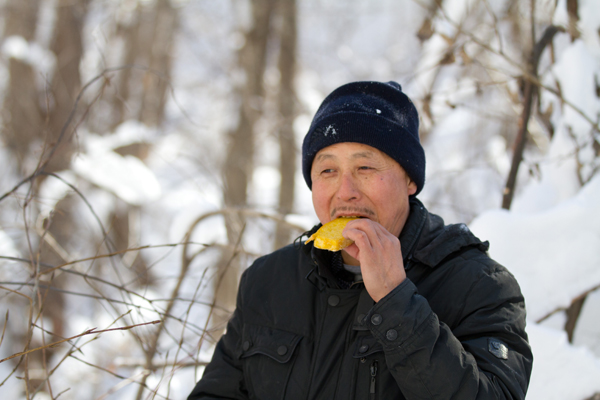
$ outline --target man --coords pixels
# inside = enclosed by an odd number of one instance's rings
[[[524,399],[533,361],[525,330],[525,303],[514,276],[486,255],[488,244],[477,239],[464,224],[445,226],[441,218],[428,212],[415,197],[424,186],[425,158],[418,136],[418,116],[415,107],[396,82],[354,82],[338,88],[326,98],[316,114],[303,145],[303,174],[312,194],[314,208],[322,225],[340,216],[363,216],[348,223],[342,234],[355,243],[340,252],[328,252],[300,242],[258,259],[242,276],[236,309],[206,371],[188,399]]]

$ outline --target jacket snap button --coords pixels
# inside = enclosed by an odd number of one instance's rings
[[[386,332],[386,338],[391,341],[396,340],[398,336],[398,332],[396,330],[392,329],[391,329]]]
[[[337,306],[340,302],[340,298],[336,295],[331,295],[328,299],[328,304],[333,307]]]
[[[365,344],[361,346],[360,345],[359,352],[360,353],[364,353],[368,351],[369,347],[369,346]]]
[[[277,352],[280,356],[282,356],[286,354],[288,350],[286,346],[283,345],[278,347]]]
[[[247,351],[250,347],[250,343],[249,341],[245,341],[243,344],[243,346],[242,346],[244,351]]]
[[[380,325],[382,323],[382,319],[381,315],[377,314],[374,314],[371,318],[371,323],[374,325]]]

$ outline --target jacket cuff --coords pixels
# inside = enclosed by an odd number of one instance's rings
[[[392,351],[400,347],[419,330],[421,326],[428,318],[431,315],[432,311],[426,299],[417,293],[417,289],[413,282],[407,278],[377,303],[373,306],[365,318],[365,323],[373,335],[382,345],[386,351]]]

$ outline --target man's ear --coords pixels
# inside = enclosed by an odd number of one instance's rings
[[[408,190],[408,194],[411,195],[415,194],[417,190],[417,186],[416,183],[409,178],[408,177],[408,182],[407,186]]]

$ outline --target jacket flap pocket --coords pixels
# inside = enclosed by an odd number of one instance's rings
[[[265,355],[280,363],[287,363],[291,358],[297,345],[301,339],[301,335],[269,327],[253,325],[245,325],[243,329],[242,342],[242,351],[241,358],[245,358],[253,355],[260,354]]]
[[[365,335],[357,338],[356,344],[353,355],[353,358],[362,358],[378,352],[383,352],[383,347],[373,336],[369,335]]]

